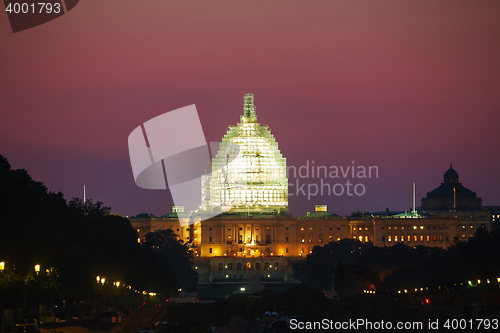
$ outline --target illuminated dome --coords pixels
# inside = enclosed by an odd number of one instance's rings
[[[286,173],[286,159],[282,157],[275,139],[267,126],[263,126],[257,123],[253,94],[246,94],[244,98],[244,113],[240,118],[240,122],[235,126],[229,126],[227,134],[223,138],[218,151],[212,161],[212,174],[205,181],[203,204],[207,210],[221,208],[225,211],[236,212],[254,212],[275,213],[286,212],[288,207],[288,181]],[[239,145],[239,152],[235,152],[234,145]]]

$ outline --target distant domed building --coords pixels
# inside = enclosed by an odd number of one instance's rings
[[[288,180],[286,172],[286,160],[281,154],[276,141],[269,128],[258,123],[255,108],[253,94],[246,94],[244,98],[244,112],[236,126],[229,126],[227,133],[223,138],[218,151],[212,161],[212,174],[202,177],[202,208],[206,211],[219,211],[249,213],[284,213],[288,211]],[[235,145],[239,146],[239,151],[235,151]]]
[[[443,175],[444,180],[439,187],[427,193],[426,197],[421,199],[421,206],[420,210],[427,212],[431,211],[473,211],[482,209],[482,198],[477,197],[476,193],[463,186],[459,181],[459,175],[453,168],[451,163],[449,168]]]

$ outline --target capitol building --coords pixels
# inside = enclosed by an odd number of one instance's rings
[[[349,238],[365,243],[371,242],[376,246],[392,246],[401,242],[413,247],[419,245],[446,248],[456,239],[468,240],[478,228],[491,228],[491,213],[481,206],[481,199],[458,182],[458,174],[451,166],[444,176],[444,181],[436,190],[430,191],[422,201],[422,207],[411,213],[395,214],[374,214],[362,217],[340,217],[327,211],[327,205],[318,205],[314,211],[302,216],[293,217],[288,214],[288,181],[286,171],[286,161],[278,148],[278,144],[268,127],[258,123],[253,94],[246,94],[243,101],[243,112],[237,125],[229,127],[212,162],[212,173],[202,176],[202,207],[195,212],[185,213],[182,207],[175,207],[173,213],[157,218],[130,218],[131,223],[138,233],[138,242],[143,242],[147,233],[163,229],[171,229],[194,250],[195,258],[194,264],[199,274],[199,284],[236,283],[251,281],[294,283],[291,268],[293,262],[303,260],[312,250],[314,246],[323,246],[329,242]],[[220,215],[206,219],[201,217],[217,211],[225,211]]]
[[[267,126],[263,126],[258,123],[253,94],[246,94],[244,98],[244,112],[236,126],[230,126],[226,135],[222,138],[222,142],[216,155],[212,160],[212,174],[202,177],[202,207],[204,211],[217,209],[221,211],[255,213],[285,213],[288,209],[288,181],[286,173],[286,160],[281,154],[278,148],[278,144]],[[235,150],[236,145],[239,149]]]

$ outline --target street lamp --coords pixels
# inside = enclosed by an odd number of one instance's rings
[[[96,276],[96,280],[98,284],[100,281],[100,276]]]
[[[5,262],[1,261],[3,262],[0,262],[0,272],[2,272],[5,268]]]
[[[38,275],[40,271],[40,265],[38,264],[36,264],[34,268],[34,269],[36,273],[36,275]]]

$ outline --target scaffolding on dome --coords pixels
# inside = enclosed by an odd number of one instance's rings
[[[203,210],[216,210],[246,213],[283,213],[288,211],[288,181],[286,173],[286,160],[279,151],[278,144],[267,126],[263,126],[257,122],[257,117],[255,110],[253,94],[246,94],[244,98],[244,113],[240,118],[240,122],[235,126],[229,126],[227,134],[223,138],[218,151],[212,161],[212,174],[202,176],[202,204]],[[239,145],[239,152],[234,149],[234,144]]]

